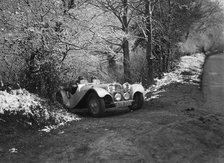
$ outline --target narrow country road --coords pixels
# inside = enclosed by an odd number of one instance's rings
[[[160,98],[146,102],[142,109],[132,112],[127,109],[123,109],[118,111],[112,111],[108,112],[107,116],[103,118],[95,118],[84,116],[81,121],[73,122],[49,133],[37,132],[31,133],[20,136],[17,143],[18,153],[4,154],[0,162],[39,162],[43,163],[64,162],[146,162],[158,163],[167,162],[173,163],[177,162],[184,163],[224,162],[224,117],[208,113],[203,108],[203,104],[201,94],[196,85],[174,84],[168,87],[160,94]]]

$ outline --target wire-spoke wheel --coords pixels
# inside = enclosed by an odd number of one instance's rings
[[[143,105],[144,101],[143,94],[141,93],[135,93],[135,95],[134,95],[132,104],[129,108],[132,110],[136,110],[141,108]]]
[[[105,104],[104,99],[100,98],[96,93],[92,93],[89,95],[88,102],[88,109],[91,115],[95,117],[100,117],[104,115],[105,109]]]

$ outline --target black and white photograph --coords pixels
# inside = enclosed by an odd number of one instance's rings
[[[224,0],[0,0],[0,163],[224,163]]]

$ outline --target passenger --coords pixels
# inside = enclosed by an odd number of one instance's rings
[[[94,83],[95,79],[96,80],[98,79],[94,76],[92,76],[91,79],[91,83]]]
[[[94,76],[92,76],[91,79],[91,83],[98,84],[100,84],[100,80],[98,79]]]

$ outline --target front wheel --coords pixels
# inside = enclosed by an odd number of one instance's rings
[[[129,108],[132,110],[136,110],[140,109],[143,105],[144,101],[144,98],[142,93],[135,93],[134,97],[133,98],[133,102],[131,106]]]
[[[88,102],[88,109],[90,114],[95,117],[100,117],[104,115],[105,111],[105,103],[104,99],[100,98],[96,93],[92,93],[89,95]]]

